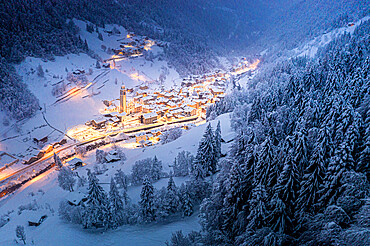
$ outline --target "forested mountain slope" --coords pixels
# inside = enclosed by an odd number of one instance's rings
[[[315,59],[301,58],[290,59],[265,69],[255,79],[248,89],[236,95],[232,120],[234,128],[238,135],[227,160],[221,164],[221,170],[210,198],[203,201],[201,208],[201,222],[205,235],[203,239],[206,244],[215,245],[369,245],[369,226],[370,136],[370,76],[369,40],[370,22],[366,21],[352,35],[348,34],[342,35],[321,50]]]
[[[265,49],[270,49],[271,53],[280,52],[287,48],[292,48],[301,42],[332,28],[347,24],[369,13],[369,1],[336,1],[332,3],[325,1],[289,1],[281,0],[267,1],[263,0],[253,1],[200,0],[172,1],[167,0],[155,1],[129,0],[68,0],[64,1],[50,0],[23,1],[17,0],[1,1],[0,6],[2,14],[0,18],[0,40],[1,70],[5,73],[10,74],[0,86],[2,93],[1,102],[10,94],[7,84],[22,83],[6,63],[18,63],[28,56],[40,57],[51,60],[56,55],[64,55],[70,53],[86,52],[90,53],[86,44],[79,36],[78,29],[70,19],[74,18],[91,22],[99,26],[113,23],[121,25],[130,31],[168,42],[168,46],[165,50],[165,56],[169,63],[176,68],[180,75],[191,74],[201,74],[221,66],[216,56],[240,56],[247,55],[252,56],[259,53]],[[35,112],[34,107],[21,107],[21,113],[13,113],[11,109],[15,107],[15,102],[11,102],[9,106],[2,103],[2,109],[14,118],[19,119],[30,116]],[[16,90],[15,94],[19,93],[18,97],[23,97],[27,88],[22,84],[25,88],[23,92]],[[30,104],[37,104],[36,100],[29,96]]]

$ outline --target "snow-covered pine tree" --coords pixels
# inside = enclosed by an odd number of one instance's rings
[[[144,178],[142,190],[140,196],[141,199],[139,203],[140,207],[140,211],[141,217],[144,222],[150,222],[154,220],[154,188],[148,176],[145,176]]]
[[[128,182],[126,174],[120,169],[118,169],[114,175],[114,179],[116,183],[118,188],[125,189],[127,190],[128,184]]]
[[[181,207],[183,216],[191,216],[193,213],[194,212],[193,208],[193,204],[190,196],[188,192],[186,190],[182,196],[181,203]]]
[[[327,147],[328,141],[325,127],[320,130],[318,141],[317,139],[315,146],[310,159],[308,166],[305,171],[301,182],[299,194],[297,202],[297,209],[303,212],[310,211],[314,210],[313,206],[318,202],[319,198],[319,191],[323,184],[326,170],[327,154]]]
[[[62,161],[61,160],[57,154],[55,153],[54,152],[53,159],[54,157],[54,162],[55,164],[59,169],[63,167]]]
[[[162,169],[162,161],[159,161],[157,157],[155,155],[152,161],[151,172],[151,177],[153,181],[159,180],[161,175]]]
[[[205,172],[206,173],[202,174],[198,172],[197,176],[203,175],[207,176],[216,172],[217,158],[216,158],[214,146],[215,146],[214,141],[214,136],[212,128],[210,124],[209,123],[204,134],[199,144],[196,157],[195,156],[195,161],[194,168],[197,168],[198,170],[204,170]]]
[[[128,204],[129,200],[128,194],[127,193],[128,183],[128,179],[126,174],[120,169],[118,169],[114,176],[115,183],[116,183],[118,188],[122,189],[121,191],[121,195],[123,200],[126,206]]]
[[[37,75],[40,77],[44,77],[44,71],[40,63],[37,68]]]
[[[341,114],[340,118],[343,119],[343,122],[338,122],[336,130],[335,140],[337,145],[328,167],[326,174],[323,189],[319,191],[322,195],[320,199],[320,205],[334,204],[341,192],[341,179],[344,172],[349,171],[354,169],[355,163],[355,156],[358,151],[359,135],[359,130],[361,123],[358,113],[351,110],[351,106],[347,106]]]
[[[186,176],[190,173],[192,169],[192,165],[194,160],[194,157],[190,152],[186,151],[180,151],[174,161],[173,168],[175,178],[176,177],[182,176]]]
[[[122,225],[125,219],[124,216],[124,210],[125,208],[123,200],[121,196],[120,195],[113,177],[111,179],[109,195],[109,200],[110,220],[109,227],[111,228],[115,228],[120,225]]]
[[[202,162],[198,161],[195,159],[194,158],[193,167],[191,171],[191,177],[193,181],[193,182],[198,181],[200,182],[204,180],[207,175],[207,171],[203,165]]]
[[[252,134],[249,139],[239,138],[239,144],[233,145],[232,150],[232,159],[235,159],[229,172],[226,179],[223,184],[225,188],[225,196],[223,200],[222,212],[223,216],[222,228],[231,239],[243,232],[247,224],[247,217],[249,213],[249,206],[248,202],[253,186],[253,172],[256,160],[254,154],[254,135]],[[241,153],[242,157],[237,154]]]
[[[108,228],[110,216],[109,213],[109,206],[108,199],[107,195],[103,189],[98,183],[98,180],[94,173],[88,169],[88,179],[89,183],[87,201],[86,199],[83,215],[83,222],[84,228],[91,228],[93,225],[95,228],[102,227]]]
[[[103,37],[101,33],[98,33],[98,40],[99,38],[102,42],[103,41]]]
[[[165,199],[165,204],[164,208],[167,210],[168,214],[175,213],[176,213],[179,207],[179,197],[178,195],[177,188],[173,179],[172,174],[170,174],[170,177],[168,183]]]
[[[252,196],[249,202],[250,206],[250,212],[248,216],[248,227],[247,225],[248,230],[256,230],[261,228],[266,225],[266,219],[268,215],[266,203],[267,195],[264,185],[259,184],[254,188],[252,192]]]
[[[85,176],[82,176],[82,177],[78,175],[77,178],[77,185],[78,189],[80,187],[84,187],[87,182],[87,180]]]
[[[75,186],[76,181],[74,173],[70,169],[66,167],[62,167],[59,172],[58,175],[58,182],[60,187],[65,190],[72,192],[73,190],[74,184]]]
[[[282,200],[289,210],[292,214],[293,212],[300,187],[299,172],[298,168],[292,156],[293,152],[293,145],[291,137],[287,137],[284,149],[285,156],[283,170],[279,177],[276,185],[275,190],[281,200]]]
[[[323,207],[324,205],[336,203],[335,202],[341,191],[340,186],[341,188],[341,180],[343,173],[352,169],[354,165],[354,162],[349,143],[345,141],[340,143],[339,147],[335,150],[334,155],[329,162],[328,169],[326,173],[325,178],[323,189],[320,190],[321,197],[320,199],[320,203]]]
[[[370,182],[370,107],[367,111],[367,118],[365,119],[364,128],[364,134],[362,150],[359,159],[359,163],[356,170],[363,173],[367,176],[367,177]]]
[[[303,172],[303,170],[305,170],[307,166],[307,150],[308,152],[307,145],[307,132],[305,129],[301,129],[301,131],[295,132],[294,137],[294,143],[293,160],[295,163],[298,169],[299,173],[299,177],[301,177]]]
[[[271,226],[271,229],[277,232],[282,234],[292,229],[292,219],[289,210],[284,202],[280,199],[278,194],[276,192],[270,203],[271,211],[271,212],[268,217],[268,220]]]
[[[25,244],[26,244],[26,234],[23,226],[18,225],[16,228],[16,237],[20,240]]]
[[[219,159],[220,158],[222,153],[221,152],[221,130],[220,121],[218,121],[217,126],[215,132],[215,142],[214,140],[215,146],[215,154],[217,159]]]
[[[255,184],[256,185],[260,184],[265,186],[268,185],[269,175],[270,177],[270,172],[274,170],[273,168],[274,162],[274,150],[272,142],[270,136],[267,136],[267,137],[263,143],[261,144],[261,148],[259,152],[258,160],[256,165],[255,168],[254,176]]]
[[[96,152],[96,163],[100,164],[105,162],[105,158],[106,154],[103,150],[97,149]]]

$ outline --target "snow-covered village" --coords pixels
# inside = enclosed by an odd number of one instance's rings
[[[370,100],[369,57],[370,3],[366,1],[270,1],[182,1],[72,0],[68,1],[40,0],[31,1],[9,0],[1,3],[0,52],[0,245],[113,245],[142,246],[288,245],[370,245]]]

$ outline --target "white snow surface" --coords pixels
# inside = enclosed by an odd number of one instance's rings
[[[332,41],[334,39],[340,35],[345,34],[343,33],[348,33],[352,34],[355,30],[361,23],[369,20],[370,16],[367,16],[362,18],[356,22],[354,22],[352,26],[347,26],[335,29],[322,35],[317,37],[309,42],[300,47],[293,49],[295,56],[301,56],[314,57],[319,49],[320,48],[326,45]]]
[[[179,75],[174,69],[169,67],[166,61],[159,58],[163,52],[161,47],[153,46],[151,52],[155,55],[153,61],[149,61],[142,57],[117,61],[115,68],[96,68],[96,60],[86,54],[71,54],[55,57],[55,61],[44,61],[40,58],[28,57],[21,64],[16,66],[17,71],[21,76],[33,94],[37,97],[47,119],[52,126],[64,132],[77,125],[83,125],[86,121],[96,118],[100,115],[99,111],[104,108],[103,100],[119,99],[119,89],[123,83],[128,89],[145,83],[152,89],[162,86],[169,88],[180,81]],[[24,120],[18,123],[19,131],[14,126],[15,121],[11,121],[10,127],[0,127],[0,151],[5,151],[19,157],[21,159],[28,159],[39,152],[40,147],[32,142],[33,137],[39,139],[45,136],[49,137],[48,144],[61,140],[63,135],[49,127],[43,119],[41,111],[37,111],[36,115],[29,119]],[[105,30],[112,30],[114,26],[120,31],[121,35],[109,35],[100,27],[99,31],[103,36],[103,41],[99,40],[97,32],[90,33],[86,31],[86,22],[74,19],[75,24],[79,27],[82,40],[86,40],[90,49],[104,60],[113,56],[101,49],[102,44],[108,48],[118,49],[122,38],[126,37],[127,32],[123,27],[116,25],[106,25]],[[53,86],[63,80],[67,87],[66,91],[78,87],[73,83],[69,83],[66,79],[68,72],[84,70],[87,74],[90,68],[93,73],[87,75],[88,82],[94,83],[88,88],[83,90],[78,94],[66,101],[55,103],[59,98],[51,94]],[[40,64],[45,72],[44,78],[40,78],[35,71]],[[158,82],[160,75],[166,75],[163,83]],[[0,113],[0,123],[6,116],[1,111]],[[139,80],[132,75],[141,75]]]
[[[123,83],[128,88],[144,84],[148,85],[152,90],[161,86],[169,88],[181,82],[179,75],[173,68],[169,67],[166,61],[160,58],[163,49],[153,45],[152,50],[154,57],[153,61],[149,61],[142,57],[117,61],[114,69],[96,68],[96,60],[86,54],[71,54],[60,57],[55,57],[55,61],[44,61],[38,58],[29,57],[15,67],[31,91],[39,100],[45,116],[49,123],[54,127],[65,132],[74,126],[83,124],[87,121],[100,116],[99,111],[104,108],[102,100],[110,100],[119,98],[119,89]],[[193,216],[149,225],[124,226],[112,231],[102,233],[82,229],[82,226],[67,223],[61,220],[58,215],[58,208],[61,200],[75,196],[79,196],[77,192],[86,192],[86,187],[71,193],[63,190],[58,186],[57,171],[53,168],[24,185],[14,193],[0,200],[0,217],[8,213],[10,221],[0,228],[0,245],[16,245],[15,238],[15,229],[17,225],[24,225],[27,237],[27,244],[44,245],[164,245],[174,231],[181,230],[185,233],[200,229],[198,222],[197,211]],[[163,163],[163,170],[168,173],[175,157],[180,151],[186,150],[195,155],[198,145],[207,124],[203,124],[185,131],[180,138],[168,144],[136,149],[123,149],[127,159],[122,166],[119,162],[107,164],[108,172],[98,176],[100,182],[108,183],[118,168],[129,174],[135,161],[156,155]],[[53,143],[62,139],[63,135],[49,127],[44,120],[40,110],[34,117],[18,122],[19,130],[14,125],[14,120],[9,126],[0,128],[0,151],[5,151],[25,160],[37,154],[41,147],[32,142],[33,138],[41,138],[48,135],[48,143]],[[109,35],[100,28],[104,41],[99,40],[96,32],[90,33],[86,31],[86,21],[73,20],[80,28],[80,35],[82,39],[87,41],[89,48],[104,60],[113,56],[102,49],[102,45],[114,49],[118,48],[120,44],[118,40],[126,36],[127,32],[123,27],[115,26],[122,33],[118,35]],[[92,74],[86,75],[92,86],[66,101],[55,103],[58,98],[51,93],[54,85],[63,80],[67,86],[67,91],[75,87],[74,83],[68,85],[67,74],[77,70],[84,70],[87,74],[91,68]],[[78,169],[79,174],[86,176],[87,168],[92,169],[95,162],[95,151],[91,151],[82,159],[87,165]],[[223,114],[216,119],[221,121],[222,135],[228,135],[233,134],[230,125],[230,114]],[[141,186],[129,187],[128,193],[133,203],[138,203]],[[28,227],[28,221],[37,221],[43,214],[49,217],[38,227]],[[19,214],[19,206],[36,203],[37,210],[25,210]],[[157,189],[167,185],[168,179],[162,179],[154,184]],[[45,72],[44,78],[38,77],[35,71],[40,64]],[[20,161],[7,170],[11,172],[20,168],[24,165]],[[176,185],[180,185],[189,178],[174,178]],[[231,144],[222,144],[224,154]],[[158,82],[160,75],[166,75],[162,83]],[[106,25],[105,30],[112,30],[114,25]],[[7,116],[0,112],[0,122]],[[102,148],[106,151],[112,149],[109,145]],[[212,126],[216,128],[217,120],[211,122]],[[109,190],[109,185],[102,185],[105,190]],[[135,79],[135,74],[141,75],[140,79]]]
[[[0,245],[15,245],[15,229],[18,224],[25,227],[28,245],[32,242],[36,245],[125,245],[129,246],[152,245],[164,245],[165,241],[170,239],[172,233],[180,229],[185,233],[201,229],[198,220],[198,212],[187,218],[175,218],[171,221],[154,223],[149,225],[123,226],[115,230],[104,232],[99,232],[92,230],[84,230],[81,225],[66,223],[58,217],[58,209],[60,201],[80,196],[78,192],[86,193],[86,186],[79,189],[72,193],[62,190],[58,185],[57,177],[58,171],[52,169],[24,185],[12,195],[0,200],[0,216],[12,211],[9,215],[10,221],[0,228]],[[121,169],[128,175],[131,171],[132,166],[137,160],[157,156],[163,163],[163,169],[168,173],[175,156],[181,151],[186,150],[195,155],[199,142],[206,128],[206,123],[186,131],[180,138],[167,144],[138,149],[123,149],[127,159],[123,165],[119,162],[107,164],[108,172],[98,176],[101,183],[109,183],[112,176],[117,169]],[[230,138],[233,133],[230,124],[230,114],[224,114],[210,122],[214,130],[219,119],[220,120],[222,136]],[[95,151],[91,151],[82,160],[88,164],[78,169],[79,174],[86,176],[87,168],[91,169],[95,161]],[[133,203],[138,203],[142,186],[129,186],[128,193]],[[36,211],[26,210],[19,214],[19,206],[28,204],[34,201],[38,204]],[[28,227],[28,221],[37,221],[43,214],[49,217],[38,227]],[[158,189],[167,185],[168,179],[164,178],[153,184]],[[188,177],[175,177],[174,180],[177,186],[186,181]],[[222,152],[226,153],[231,144],[222,143]],[[103,188],[108,192],[109,184],[102,184]],[[103,147],[104,151],[109,151],[112,147]]]

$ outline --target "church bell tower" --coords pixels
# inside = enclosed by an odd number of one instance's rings
[[[122,85],[120,91],[120,106],[119,111],[120,113],[124,112],[127,113],[127,109],[126,94],[126,90],[124,85]]]

